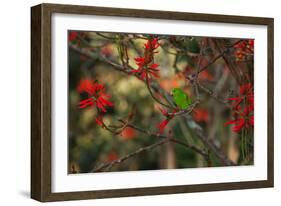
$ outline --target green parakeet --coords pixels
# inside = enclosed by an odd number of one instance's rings
[[[174,88],[172,91],[172,93],[173,99],[177,106],[181,109],[186,109],[191,103],[192,105],[192,101],[189,97],[182,89],[178,88]]]

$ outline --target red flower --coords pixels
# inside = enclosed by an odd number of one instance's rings
[[[160,107],[159,108],[159,109],[162,114],[163,115],[167,117],[168,115],[168,111],[167,110]]]
[[[159,130],[160,133],[162,133],[167,125],[169,123],[170,119],[164,119],[161,123],[156,126]]]
[[[238,118],[236,120],[232,120],[228,121],[223,125],[227,126],[226,125],[234,124],[233,128],[232,126],[232,131],[238,133],[242,130],[240,129],[252,127],[254,126],[254,117],[253,115],[249,115],[249,110],[246,109],[244,113],[240,113]]]
[[[239,92],[239,96],[237,97],[228,98],[228,100],[233,101],[235,102],[232,106],[233,113],[235,120],[230,120],[223,125],[227,126],[226,125],[234,124],[233,128],[232,126],[232,131],[237,133],[241,131],[242,128],[246,128],[253,127],[254,125],[254,113],[253,115],[254,107],[254,97],[253,88],[251,84],[252,83],[248,83],[241,86],[240,85]]]
[[[98,124],[96,125],[103,126],[104,126],[103,119],[102,121],[102,116],[101,115],[99,116],[95,119],[95,122]]]
[[[92,80],[88,79],[82,79],[79,83],[77,87],[77,91],[80,93],[86,92],[87,94],[91,96],[95,93],[96,93],[97,89],[97,85],[95,83],[94,84]]]
[[[70,32],[68,38],[69,41],[72,41],[76,39],[78,34],[77,32]]]
[[[237,97],[232,97],[227,99],[234,102],[235,103],[231,106],[236,110],[239,109],[240,104],[241,104],[244,99],[247,101],[247,105],[252,108],[252,112],[253,111],[254,101],[254,96],[253,89],[251,83],[247,83],[239,87],[239,96]]]
[[[106,99],[109,98],[110,98],[110,96],[106,94],[102,93],[99,93],[101,94],[97,97],[96,102],[97,107],[103,111],[101,112],[107,112],[105,108],[107,106],[113,107],[114,106],[113,103]]]
[[[88,98],[79,102],[79,108],[82,108],[80,109],[85,108],[89,106],[94,106],[94,100],[92,98]]]
[[[232,131],[238,133],[240,132],[243,127],[245,127],[246,123],[245,119],[243,118],[238,118],[240,119],[232,120],[231,120],[227,122],[224,124],[225,126],[230,124],[234,124],[235,126],[232,127]]]
[[[244,40],[234,46],[235,50],[236,48],[235,52],[236,60],[239,61],[243,61],[245,60],[247,56],[249,56],[253,55],[254,49],[254,40]]]
[[[80,100],[79,107],[80,108],[85,108],[89,106],[93,107],[94,106],[95,106],[103,112],[107,112],[106,107],[108,106],[112,107],[114,106],[113,103],[108,100],[110,97],[109,95],[105,94],[105,89],[103,85],[93,81],[89,79],[82,79],[78,85],[77,90],[80,93],[86,93],[88,94],[88,98],[81,101]]]
[[[254,93],[253,92],[251,83],[247,83],[241,86],[240,87],[239,89],[240,95],[246,95]]]
[[[143,57],[138,57],[134,58],[134,59],[136,63],[139,67],[143,67],[145,64],[145,58]]]
[[[145,49],[149,49],[153,50],[158,48],[160,45],[158,41],[158,38],[154,38],[149,40],[145,43]]]
[[[152,77],[156,77],[155,78],[159,77],[159,68],[158,70],[159,65],[155,63],[153,63],[153,58],[154,53],[157,53],[154,50],[158,48],[160,44],[159,43],[157,38],[152,38],[154,39],[150,39],[145,43],[144,48],[145,49],[143,57],[137,57],[134,59],[136,64],[138,65],[138,69],[130,71],[133,73],[135,73],[139,75],[140,79],[145,80],[148,76],[148,79]]]
[[[145,80],[147,76],[148,78],[149,80],[152,76],[158,79],[159,75],[157,72],[160,70],[156,68],[160,65],[154,63],[149,66],[150,67],[145,68],[143,67],[139,67],[138,69],[130,71],[133,73],[138,73],[140,78],[143,80]]]
[[[170,114],[167,110],[160,107],[159,109],[162,114],[162,115],[166,117],[166,119],[165,119],[160,123],[156,126],[159,130],[160,133],[162,133],[167,125],[168,125],[169,121],[173,118],[176,111],[174,111],[171,113]]]
[[[249,124],[252,126],[254,126],[254,116],[252,116],[254,115],[250,116],[249,120]]]

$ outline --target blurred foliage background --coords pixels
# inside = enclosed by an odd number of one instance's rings
[[[68,134],[69,138],[68,144],[69,168],[69,173],[89,173],[93,168],[102,163],[106,163],[117,159],[140,148],[154,143],[157,139],[141,133],[131,128],[127,128],[119,135],[114,135],[96,124],[95,119],[97,115],[96,110],[92,108],[79,109],[78,104],[83,97],[76,89],[80,79],[90,78],[104,85],[106,89],[106,93],[111,95],[110,100],[115,104],[104,116],[105,123],[115,123],[118,119],[126,117],[134,109],[133,123],[139,127],[152,132],[159,132],[156,127],[164,118],[159,109],[159,105],[151,97],[144,83],[132,75],[128,75],[116,70],[101,57],[104,57],[121,65],[115,38],[120,34],[128,47],[129,63],[132,67],[137,68],[134,58],[143,55],[143,50],[147,35],[135,34],[99,33],[94,32],[70,31],[68,56],[69,76]],[[210,154],[210,163],[206,162],[202,157],[195,152],[179,145],[169,143],[150,151],[139,154],[122,163],[112,167],[110,171],[147,170],[175,168],[191,168],[213,166],[222,166],[214,155],[197,137],[194,128],[202,128],[214,142],[218,146],[224,151],[228,158],[238,165],[253,164],[253,150],[250,150],[250,156],[246,159],[242,158],[239,139],[239,135],[231,131],[231,126],[224,126],[225,122],[231,119],[231,110],[207,93],[214,90],[218,99],[225,99],[238,93],[239,84],[237,80],[231,73],[223,58],[221,58],[199,75],[198,80],[204,88],[200,93],[201,103],[192,113],[185,118],[176,118],[171,121],[164,132],[167,136],[170,130],[176,138],[194,145]],[[169,94],[173,88],[180,88],[193,99],[195,98],[194,91],[186,76],[197,70],[199,53],[203,57],[200,61],[201,67],[209,63],[219,52],[212,43],[214,39],[229,46],[238,39],[225,39],[201,37],[175,36],[164,36],[158,35],[160,46],[154,56],[154,61],[159,65],[160,77],[154,80]],[[235,64],[253,79],[253,61],[246,60],[242,62],[235,62],[234,50],[229,49],[229,55]],[[201,48],[204,42],[204,49]]]

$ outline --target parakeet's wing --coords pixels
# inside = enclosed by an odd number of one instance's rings
[[[186,100],[187,98],[188,107],[191,103],[192,105],[192,102],[191,97],[190,99],[188,95],[186,95]]]

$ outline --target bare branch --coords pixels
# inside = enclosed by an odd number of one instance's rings
[[[209,66],[210,66],[216,62],[219,58],[224,57],[225,53],[229,51],[229,49],[233,47],[242,41],[240,40],[237,41],[225,49],[221,51],[220,52],[216,57],[213,58],[215,59],[213,59],[206,65],[199,70],[199,74],[200,73],[209,68]]]
[[[225,105],[226,107],[230,107],[230,105],[228,105],[228,101],[223,100],[218,97],[214,92],[209,89],[205,87],[200,83],[198,81],[198,84],[199,88],[210,96],[218,102]]]
[[[175,109],[174,107],[169,105],[162,102],[156,98],[151,90],[149,81],[148,77],[148,73],[146,73],[146,80],[145,82],[148,90],[152,98],[158,103],[163,106],[171,109]]]
[[[223,42],[213,39],[214,44],[217,50],[220,52],[221,56],[228,67],[233,76],[240,85],[243,81],[243,72],[235,65],[234,64],[232,59],[227,55],[226,55],[229,50],[229,48],[233,47],[242,41],[243,40],[239,40],[235,42],[235,43],[231,45],[226,47],[223,43]],[[223,48],[227,47],[226,48],[226,49]]]
[[[223,165],[231,166],[235,165],[232,161],[228,159],[228,158],[225,154],[219,147],[214,144],[210,138],[206,137],[202,131],[198,129],[196,129],[196,133],[203,143],[209,147],[214,153],[218,158]]]
[[[138,131],[148,135],[152,137],[163,138],[165,139],[170,138],[170,142],[171,141],[175,143],[183,146],[196,152],[201,155],[207,160],[209,159],[209,158],[208,154],[196,147],[188,143],[184,142],[183,142],[179,140],[174,137],[170,137],[163,135],[162,135],[158,133],[152,133],[148,130],[143,129],[131,124],[129,124],[126,126],[136,129]]]
[[[168,113],[168,116],[177,116],[186,114],[190,114],[194,109],[200,102],[200,100],[194,100],[196,101],[187,108],[182,110],[180,110],[176,112],[172,112]]]
[[[101,37],[109,40],[113,40],[113,41],[118,39],[114,37],[110,37],[103,34],[99,32],[96,32],[97,35]]]
[[[137,150],[136,151],[126,155],[125,156],[121,158],[108,163],[103,163],[97,167],[92,170],[91,172],[101,172],[106,169],[107,171],[111,169],[112,167],[125,161],[131,158],[132,158],[137,155],[146,151],[148,151],[160,146],[170,141],[170,139],[169,138],[165,138],[155,143],[145,147],[142,147]]]

